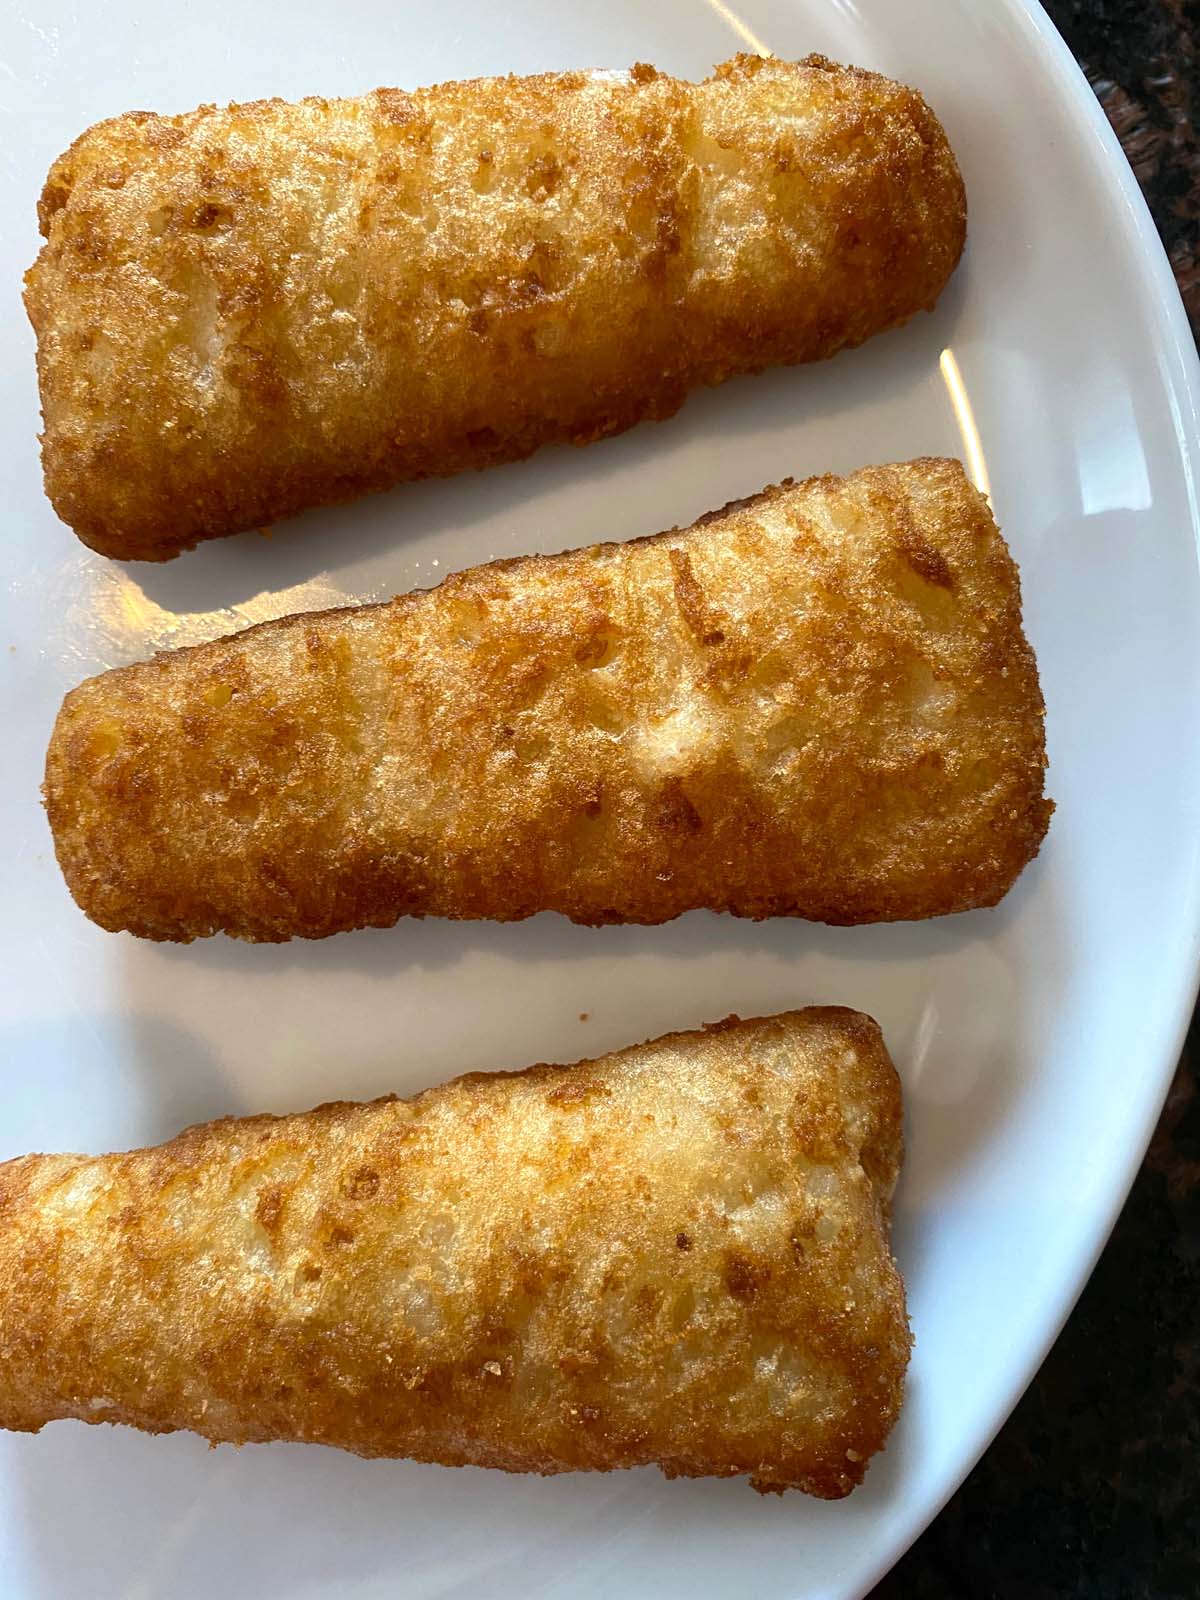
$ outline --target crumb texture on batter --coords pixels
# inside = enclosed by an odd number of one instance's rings
[[[59,862],[76,901],[101,927],[179,941],[220,931],[272,941],[394,923],[403,914],[510,920],[553,909],[581,923],[660,923],[698,906],[757,918],[789,914],[835,923],[921,918],[996,903],[1035,853],[1047,826],[1043,709],[1034,659],[1022,632],[1018,575],[988,508],[955,461],[926,460],[773,488],[679,532],[473,569],[386,604],[295,616],[91,678],[65,698],[48,751],[45,796]]]
[[[356,99],[259,102],[169,116],[132,112],[89,128],[51,168],[38,210],[45,244],[26,281],[26,305],[37,335],[46,490],[60,516],[93,548],[116,557],[162,559],[196,543],[399,482],[519,458],[552,441],[581,443],[675,411],[690,389],[768,366],[827,357],[932,306],[962,252],[966,224],[962,179],[940,124],[914,89],[815,57],[795,63],[739,56],[696,85],[637,66],[629,74],[575,72],[446,84],[412,93],[384,88]]]
[[[757,1488],[842,1497],[858,1482],[896,1420],[910,1345],[902,1281],[888,1251],[888,1204],[902,1158],[899,1083],[874,1021],[834,1007],[680,1033],[589,1062],[462,1078],[411,1099],[328,1105],[303,1115],[228,1119],[191,1129],[160,1147],[101,1157],[34,1155],[0,1164],[0,1426],[31,1432],[58,1418],[127,1423],[154,1433],[187,1428],[213,1441],[312,1440],[359,1453],[541,1473],[657,1464],[669,1475],[749,1476]]]

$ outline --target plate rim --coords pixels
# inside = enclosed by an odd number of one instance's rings
[[[1106,175],[1122,199],[1122,234],[1154,291],[1154,320],[1173,369],[1162,372],[1162,386],[1172,410],[1196,556],[1200,564],[1200,355],[1160,233],[1128,159],[1079,62],[1039,0],[1003,0],[1008,22],[1033,48],[1070,108],[1076,130],[1097,142]],[[1173,1007],[1160,1009],[1157,1035],[1142,1048],[1142,1061],[1153,1068],[1154,1090],[1144,1101],[1136,1130],[1126,1141],[1119,1179],[1110,1189],[1107,1206],[1080,1230],[1078,1261],[1036,1348],[1022,1372],[995,1401],[993,1419],[964,1459],[961,1467],[907,1526],[889,1551],[885,1549],[845,1595],[845,1600],[864,1600],[935,1521],[987,1452],[1040,1371],[1081,1297],[1121,1215],[1160,1119],[1200,997],[1200,850],[1187,868],[1189,880],[1181,896],[1191,934]]]

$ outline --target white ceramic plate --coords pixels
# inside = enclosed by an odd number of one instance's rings
[[[208,1449],[199,1440],[63,1424],[0,1444],[0,1590],[11,1596],[729,1596],[858,1596],[900,1553],[963,1476],[1036,1368],[1093,1263],[1145,1145],[1176,1054],[1196,975],[1200,830],[1200,594],[1196,557],[1197,367],[1175,291],[1143,203],[1081,76],[1031,0],[749,0],[739,17],[717,0],[581,5],[450,0],[437,7],[345,0],[336,8],[246,0],[164,5],[15,0],[0,23],[0,395],[6,528],[0,647],[3,813],[1,1156],[33,1149],[107,1149],[158,1140],[197,1118],[417,1088],[461,1071],[576,1057],[726,1014],[844,1001],[880,1018],[907,1084],[910,1148],[895,1242],[909,1285],[916,1346],[904,1419],[861,1490],[840,1505],[755,1497],[742,1483],[666,1483],[654,1472],[543,1481],[350,1458],[318,1447]],[[935,452],[962,453],[986,480],[1024,575],[1028,629],[1042,662],[1057,812],[1047,847],[1000,910],[927,924],[841,931],[695,915],[660,930],[579,930],[547,916],[513,927],[414,924],[295,947],[152,947],[87,925],[61,885],[37,793],[44,747],[61,693],[89,672],[278,613],[407,589],[484,558],[649,533],[780,478]],[[824,366],[749,379],[692,399],[678,418],[587,449],[395,493],[258,537],[215,543],[164,568],[119,567],[85,551],[56,520],[40,490],[31,338],[17,294],[37,245],[34,204],[49,161],[90,121],[137,106],[179,111],[205,100],[346,93],[486,73],[649,61],[689,76],[756,42],[789,57],[816,49],[917,83],[945,122],[964,169],[971,207],[970,253],[934,315]]]

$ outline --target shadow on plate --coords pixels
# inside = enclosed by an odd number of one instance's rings
[[[607,1569],[627,1556],[631,1539],[652,1555],[665,1537],[683,1542],[724,1523],[741,1536],[795,1526],[823,1510],[797,1496],[759,1497],[742,1481],[663,1482],[652,1468],[606,1475],[576,1474],[540,1479],[469,1468],[452,1470],[398,1462],[365,1462],[319,1446],[259,1445],[211,1450],[191,1435],[149,1438],[130,1429],[55,1423],[35,1437],[7,1441],[6,1450],[17,1452],[26,1508],[23,1523],[32,1584],[22,1592],[31,1600],[86,1594],[90,1600],[207,1600],[213,1591],[290,1600],[293,1595],[391,1594],[401,1573],[406,1594],[457,1598],[599,1591]],[[456,1538],[446,1541],[447,1498],[456,1504]]]
[[[106,1014],[76,1012],[20,1024],[5,1030],[3,1041],[4,1071],[39,1074],[38,1094],[11,1098],[3,1138],[4,1157],[35,1151],[96,1153],[162,1142],[190,1124],[235,1111],[257,1109],[238,1105],[236,1089],[207,1044],[193,1032],[139,1005]]]
[[[848,928],[829,927],[795,918],[773,918],[761,921],[697,910],[658,926],[623,925],[588,928],[550,911],[513,923],[404,918],[388,929],[364,929],[317,940],[296,939],[280,944],[251,944],[220,935],[186,945],[163,943],[154,949],[167,964],[246,974],[353,972],[379,978],[455,966],[472,954],[483,954],[522,963],[566,963],[587,958],[626,959],[649,953],[683,958],[721,952],[789,960],[816,953],[838,961],[883,962],[938,958],[1004,929],[1011,917],[1010,898],[998,908],[912,923],[879,924]],[[118,935],[134,947],[132,935]]]
[[[1053,831],[1043,850],[996,912],[982,914],[996,919],[991,937],[985,933],[964,957],[932,972],[902,1024],[886,1031],[905,1086],[907,1155],[896,1206],[896,1249],[909,1275],[918,1269],[921,1244],[908,1222],[921,1207],[937,1204],[958,1172],[976,1159],[981,1148],[998,1135],[1052,1047],[1055,984],[1066,960],[1061,928]],[[1038,950],[1054,949],[1055,958],[1030,970],[1028,941],[1020,935],[1018,924],[1028,919],[1039,922]]]

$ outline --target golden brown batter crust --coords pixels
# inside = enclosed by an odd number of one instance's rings
[[[827,357],[932,306],[963,250],[965,207],[961,178],[941,126],[915,90],[817,57],[794,63],[739,56],[698,86],[637,66],[628,74],[567,73],[447,84],[410,94],[386,88],[353,100],[266,101],[169,117],[136,112],[90,128],[51,169],[38,211],[46,243],[27,279],[26,303],[37,334],[46,489],[60,516],[92,547],[112,556],[162,559],[196,543],[399,482],[518,458],[551,441],[583,442],[677,410],[689,389],[767,366]]]
[[[152,1432],[189,1429],[215,1441],[307,1440],[360,1453],[546,1473],[658,1463],[668,1475],[750,1475],[756,1487],[841,1497],[859,1482],[898,1414],[910,1344],[901,1279],[887,1249],[887,1207],[902,1156],[900,1087],[875,1022],[837,1007],[677,1034],[588,1063],[458,1079],[410,1100],[330,1105],[300,1116],[229,1119],[194,1128],[158,1148],[102,1157],[30,1156],[0,1165],[0,1426],[31,1431],[56,1418],[127,1423]]]
[[[1021,631],[1018,575],[985,502],[953,461],[925,460],[771,489],[679,533],[479,567],[386,604],[295,616],[95,677],[67,695],[48,750],[45,795],[59,861],[76,901],[102,927],[182,941],[222,930],[256,941],[318,936],[413,915],[511,920],[552,908],[580,922],[662,922],[694,907],[848,923],[924,917],[996,903],[1040,845],[1051,808],[1043,796],[1043,708],[1033,656]]]

